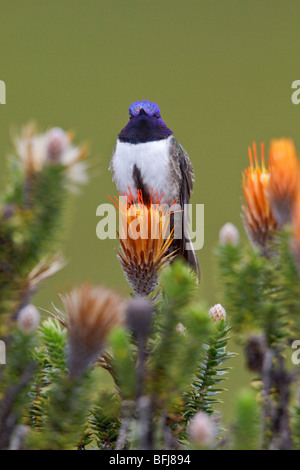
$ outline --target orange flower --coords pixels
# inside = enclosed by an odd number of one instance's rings
[[[291,249],[297,266],[300,274],[300,190],[297,195],[296,199],[294,203],[293,213],[292,224],[292,230]]]
[[[121,228],[118,234],[120,240],[121,246],[118,256],[125,275],[136,295],[148,295],[156,288],[158,281],[159,270],[165,265],[174,257],[174,253],[169,253],[169,248],[173,241],[173,229],[170,233],[170,210],[168,205],[161,205],[161,199],[157,196],[155,205],[153,202],[153,193],[150,204],[147,206],[143,204],[142,194],[139,190],[135,201],[131,193],[126,195],[126,200],[120,202],[118,206],[120,212],[121,222]]]
[[[269,165],[270,177],[270,182],[268,190],[271,208],[276,220],[281,227],[292,220],[293,206],[299,188],[300,178],[299,162],[296,153],[293,141],[283,138],[278,140],[272,140],[270,147]]]
[[[264,157],[264,147],[261,143],[261,165],[259,165],[256,146],[253,142],[253,155],[251,148],[248,148],[250,164],[250,167],[243,172],[243,187],[246,203],[242,208],[244,215],[243,219],[246,230],[251,242],[255,245],[261,247],[266,255],[268,241],[271,237],[273,231],[277,228],[277,224],[272,213],[269,202],[268,191],[270,176],[265,166]],[[253,162],[254,155],[254,164]]]

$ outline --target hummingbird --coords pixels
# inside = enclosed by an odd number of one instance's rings
[[[171,252],[176,251],[176,256],[182,256],[196,272],[199,278],[200,272],[197,258],[188,231],[188,217],[184,206],[189,203],[191,191],[193,187],[194,175],[192,164],[187,153],[161,118],[159,105],[149,101],[138,101],[131,104],[129,111],[129,121],[119,134],[113,153],[109,169],[112,173],[114,181],[120,194],[125,194],[128,190],[135,195],[139,189],[146,205],[150,203],[152,194],[162,195],[161,202],[170,206],[177,200],[183,212],[181,219],[182,227],[180,239],[174,239],[171,246]]]

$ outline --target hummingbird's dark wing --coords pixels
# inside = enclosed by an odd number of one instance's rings
[[[134,164],[133,169],[133,174],[132,174],[135,185],[141,192],[143,197],[143,203],[148,206],[151,202],[151,191],[145,183],[141,174],[141,172],[139,168],[138,168],[136,164]]]
[[[179,254],[185,258],[190,266],[194,269],[197,274],[198,278],[200,278],[200,270],[198,262],[190,237],[188,229],[188,215],[187,211],[184,211],[185,204],[189,204],[191,192],[193,188],[194,174],[192,165],[188,155],[185,150],[173,136],[170,145],[170,156],[176,173],[180,173],[180,181],[179,202],[181,207],[184,212],[182,217],[182,239],[175,239],[172,245],[174,249]]]

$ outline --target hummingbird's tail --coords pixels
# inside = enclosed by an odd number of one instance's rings
[[[198,283],[200,282],[200,278],[201,276],[199,264],[187,226],[186,224],[183,228],[183,232],[182,238],[178,239],[174,239],[170,247],[170,252],[176,252],[175,260],[179,256],[185,259],[188,265],[192,268],[195,273],[197,277]],[[173,222],[171,218],[171,227],[174,222]]]
[[[195,272],[197,276],[198,282],[200,282],[200,278],[201,276],[199,264],[190,236],[188,231],[186,229],[186,231],[183,250],[183,256],[186,260],[189,265]]]

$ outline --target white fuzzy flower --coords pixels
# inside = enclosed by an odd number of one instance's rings
[[[215,440],[217,433],[216,425],[208,414],[204,412],[200,411],[201,412],[196,413],[192,419],[189,425],[188,430],[189,435],[194,444],[200,447],[211,447]]]
[[[45,136],[45,140],[46,152],[47,160],[54,163],[62,163],[62,158],[65,152],[70,145],[71,136],[60,128],[59,127],[55,127],[46,132]]]
[[[65,172],[67,179],[67,187],[73,191],[77,185],[86,184],[88,180],[86,163],[83,161],[87,155],[87,150],[86,146],[77,147],[72,144],[72,140],[73,136],[70,132],[66,132],[62,129],[58,127],[54,127],[43,134],[37,134],[36,127],[32,122],[22,129],[20,137],[15,138],[15,144],[17,153],[20,159],[21,165],[25,173],[28,174],[42,171],[45,165],[61,165],[65,168]]]

